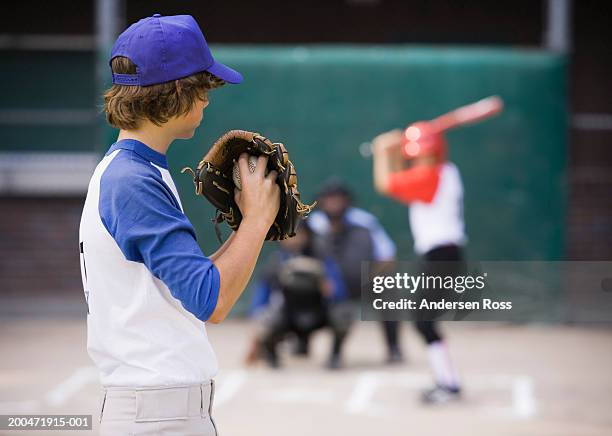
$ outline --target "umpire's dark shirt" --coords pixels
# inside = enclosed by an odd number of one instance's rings
[[[342,229],[336,233],[330,232],[320,236],[318,242],[321,250],[331,256],[338,264],[347,287],[350,299],[359,299],[361,292],[361,261],[373,261],[373,245],[370,233],[368,229],[350,224],[345,222]]]

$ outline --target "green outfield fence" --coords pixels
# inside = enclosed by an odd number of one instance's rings
[[[193,141],[173,147],[170,159],[175,175],[184,164],[195,162],[214,139],[226,130],[236,128],[255,130],[287,144],[300,175],[300,185],[305,201],[312,199],[321,182],[334,173],[342,176],[356,192],[357,204],[377,214],[399,245],[401,258],[410,258],[412,253],[405,208],[378,196],[372,188],[371,161],[362,158],[358,151],[359,145],[384,130],[405,125],[416,120],[430,118],[453,108],[492,94],[499,94],[506,101],[506,109],[502,116],[477,125],[450,132],[451,156],[461,170],[465,186],[465,215],[470,240],[469,253],[473,259],[551,260],[563,258],[565,240],[567,149],[566,61],[564,57],[536,51],[477,48],[353,47],[326,47],[288,48],[238,47],[217,49],[218,58],[242,71],[246,79],[241,86],[230,86],[212,93],[212,104],[205,114],[204,128]],[[208,218],[213,214],[191,195],[189,179],[177,175],[186,208],[204,239],[211,240]]]
[[[411,122],[428,118],[492,94],[500,95],[506,102],[506,112],[494,119],[449,133],[450,155],[462,172],[465,188],[465,214],[469,238],[469,257],[479,260],[556,260],[564,257],[567,186],[567,58],[538,50],[515,49],[394,46],[325,46],[295,47],[253,46],[214,46],[217,58],[244,73],[245,81],[239,86],[227,86],[211,93],[211,105],[205,112],[203,125],[192,140],[176,142],[169,154],[171,169],[180,191],[185,209],[194,224],[205,251],[212,251],[217,245],[210,221],[214,211],[194,196],[189,176],[178,174],[181,167],[195,164],[213,141],[228,129],[250,129],[287,144],[300,176],[300,187],[305,201],[312,200],[321,182],[332,175],[340,175],[355,191],[357,204],[377,215],[399,245],[399,258],[413,258],[405,208],[376,194],[372,186],[371,161],[360,156],[358,146],[384,130],[404,126]],[[0,85],[2,120],[0,127],[0,151],[92,151],[105,149],[109,144],[95,145],[99,136],[112,142],[113,132],[107,128],[104,135],[96,136],[97,108],[94,52],[4,52],[1,60]]]

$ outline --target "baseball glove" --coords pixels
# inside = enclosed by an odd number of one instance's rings
[[[305,218],[316,204],[306,205],[301,200],[297,185],[297,177],[294,166],[289,159],[287,150],[282,143],[273,143],[268,139],[256,133],[239,130],[233,130],[226,133],[216,141],[194,170],[189,167],[184,168],[182,172],[189,171],[193,176],[196,194],[204,196],[218,210],[214,220],[217,236],[220,241],[219,223],[225,220],[233,230],[237,230],[242,220],[242,215],[234,199],[234,190],[236,186],[233,179],[233,169],[240,155],[244,153],[255,156],[268,155],[267,171],[277,170],[278,176],[276,180],[280,188],[280,205],[278,213],[266,236],[266,240],[280,240],[293,237],[300,221]]]

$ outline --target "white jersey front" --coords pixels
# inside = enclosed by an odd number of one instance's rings
[[[463,214],[463,187],[459,171],[453,163],[447,162],[441,165],[436,191],[431,202],[419,201],[411,202],[409,208],[409,218],[411,231],[415,242],[415,251],[419,254],[424,254],[437,247],[451,244],[461,246],[467,242]]]
[[[215,309],[219,291],[219,273],[215,266],[201,251],[195,239],[195,231],[184,214],[164,156],[136,140],[123,140],[114,144],[97,167],[90,182],[80,225],[81,269],[85,294],[88,305],[88,352],[100,371],[102,386],[145,387],[197,384],[212,379],[217,372],[217,360],[208,339],[204,323]]]

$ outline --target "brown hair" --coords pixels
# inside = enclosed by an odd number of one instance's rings
[[[148,120],[156,125],[160,126],[174,116],[180,116],[189,112],[197,99],[206,101],[208,91],[226,84],[223,80],[205,71],[178,80],[147,86],[138,86],[114,85],[104,93],[104,109],[108,123],[119,129],[137,129],[141,120]],[[127,57],[114,57],[111,62],[112,73],[127,74],[136,74],[136,67]]]

